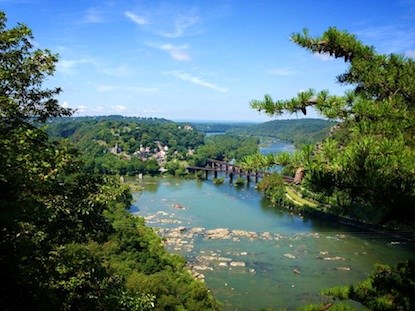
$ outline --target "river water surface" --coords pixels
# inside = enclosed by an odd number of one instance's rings
[[[274,207],[255,190],[254,184],[238,188],[227,182],[221,185],[216,185],[210,180],[202,182],[172,178],[150,178],[143,181],[146,190],[140,194],[136,194],[136,200],[132,207],[132,213],[145,217],[148,225],[158,229],[160,236],[165,237],[167,248],[184,256],[195,271],[205,276],[205,282],[215,295],[224,305],[224,310],[258,310],[265,308],[293,310],[304,305],[323,301],[318,292],[323,289],[339,285],[353,284],[368,277],[376,262],[393,265],[402,260],[415,258],[414,246],[391,236],[387,236],[325,221],[291,214],[285,210]]]

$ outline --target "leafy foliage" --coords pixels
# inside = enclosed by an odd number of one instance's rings
[[[258,185],[258,190],[265,194],[273,203],[279,203],[283,202],[285,193],[285,186],[284,181],[281,175],[280,175],[276,173],[273,174],[264,176],[263,178]]]
[[[148,295],[156,297],[154,304],[155,310],[215,310],[220,308],[204,284],[194,279],[186,268],[184,258],[167,253],[160,239],[151,228],[145,226],[143,218],[136,217],[126,212],[123,205],[118,204],[115,209],[107,211],[106,215],[112,222],[114,231],[108,241],[103,244],[103,253],[109,260],[110,267],[124,279],[128,291],[142,295]]]
[[[205,166],[209,158],[228,161],[235,159],[240,159],[258,150],[258,139],[237,134],[216,135],[206,137],[202,134],[185,125],[158,119],[127,118],[128,122],[115,116],[95,119],[91,118],[68,118],[64,121],[55,120],[47,125],[47,131],[55,138],[66,138],[75,144],[78,149],[82,151],[82,157],[89,172],[93,172],[107,174],[136,175],[140,173],[154,175],[159,173],[160,163],[156,162],[156,151],[161,145],[169,147],[165,163],[160,164],[171,174],[178,176],[186,175],[186,165]],[[120,154],[114,154],[108,151],[116,145],[120,148]],[[139,154],[141,149],[145,149],[144,158]],[[221,123],[221,127],[227,125]]]
[[[120,148],[130,154],[140,149],[140,146],[148,147],[152,150],[158,146],[156,142],[160,142],[164,146],[169,146],[172,152],[177,151],[186,153],[188,149],[194,148],[203,142],[203,135],[193,130],[184,128],[181,124],[170,122],[154,120],[149,120],[140,118],[134,121],[129,120],[133,118],[120,119],[114,116],[115,120],[109,117],[95,119],[89,118],[82,122],[85,118],[73,118],[66,122],[54,122],[48,125],[48,131],[52,136],[68,138],[77,144],[81,150],[89,151],[98,145],[103,146],[112,147],[117,143]]]
[[[368,279],[359,283],[355,287],[354,285],[334,288],[323,291],[323,294],[341,300],[345,300],[350,299],[361,303],[371,310],[413,310],[415,306],[415,266],[413,261],[408,261],[404,263],[399,263],[396,267],[392,267],[385,265],[375,265],[375,270]]]
[[[186,159],[188,151],[204,143],[204,135],[179,124],[161,119],[126,118],[125,120],[116,116],[102,117],[97,119],[89,118],[73,118],[64,122],[55,121],[47,126],[47,131],[56,138],[66,138],[73,142],[78,149],[82,151],[82,156],[89,171],[107,174],[136,175],[140,173],[154,175],[159,173],[160,166],[156,158],[156,150],[160,145],[168,147],[168,160]],[[109,152],[117,144],[120,154],[114,154]],[[141,155],[140,150],[147,150]]]
[[[17,121],[25,121],[29,119],[35,119],[42,122],[51,117],[66,115],[70,115],[71,111],[60,106],[54,96],[60,93],[60,88],[48,89],[42,88],[41,85],[45,77],[53,73],[57,56],[48,50],[33,50],[32,40],[33,38],[31,30],[23,24],[20,24],[14,28],[7,30],[6,25],[7,20],[4,12],[0,12],[0,103],[1,117],[3,122],[10,123]]]
[[[217,303],[203,284],[195,280],[185,268],[183,258],[167,254],[156,234],[144,224],[144,220],[131,215],[127,210],[131,202],[131,193],[112,177],[88,172],[78,153],[67,141],[51,141],[43,129],[34,126],[31,122],[46,122],[49,117],[68,115],[72,112],[59,106],[53,97],[60,89],[46,90],[42,88],[43,79],[53,72],[56,56],[47,51],[33,51],[30,43],[31,33],[26,26],[20,25],[9,30],[5,29],[6,15],[0,11],[0,73],[1,77],[0,114],[0,143],[3,148],[0,154],[0,224],[2,233],[0,239],[0,276],[2,280],[0,287],[0,309],[5,310],[198,310],[218,309]],[[139,282],[132,282],[131,277],[138,274],[142,276]]]
[[[233,134],[227,134],[223,135],[218,135],[207,137],[205,140],[205,144],[198,147],[193,156],[189,158],[189,164],[202,167],[206,165],[209,158],[224,161],[239,160],[248,155],[257,152],[259,142],[258,138],[237,135]]]
[[[348,198],[350,203],[343,213],[353,216],[366,214],[370,218],[364,220],[375,223],[395,225],[400,224],[412,225],[414,220],[412,209],[415,205],[415,128],[415,61],[398,54],[382,55],[376,53],[373,47],[364,45],[352,35],[331,27],[320,37],[311,37],[306,29],[303,33],[292,34],[291,40],[314,53],[325,53],[337,58],[341,58],[350,65],[347,71],[337,77],[338,83],[354,86],[353,90],[347,91],[344,96],[331,95],[325,90],[318,92],[311,89],[297,94],[294,99],[273,101],[269,94],[262,100],[252,100],[251,106],[270,115],[278,115],[286,111],[293,113],[299,111],[306,113],[306,108],[312,106],[324,116],[340,122],[331,136],[312,149],[303,150],[302,154],[296,155],[296,160],[302,159],[301,164],[306,170],[306,184],[310,189],[330,195],[340,193]]]

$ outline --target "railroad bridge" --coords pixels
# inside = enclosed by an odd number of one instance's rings
[[[225,173],[229,177],[231,184],[235,175],[240,177],[245,176],[248,184],[253,177],[256,182],[265,175],[270,174],[269,172],[261,171],[254,171],[244,170],[241,166],[222,161],[212,159],[208,159],[208,165],[204,167],[192,166],[188,166],[187,169],[190,172],[204,171],[207,180],[209,176],[209,172],[213,172],[215,178],[217,178],[219,172]],[[293,182],[294,178],[287,176],[283,176],[284,180],[289,183]]]

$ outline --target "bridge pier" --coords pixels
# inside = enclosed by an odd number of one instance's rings
[[[233,183],[233,178],[234,174],[232,172],[230,173],[229,174],[230,183]]]

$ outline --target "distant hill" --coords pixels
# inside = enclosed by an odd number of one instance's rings
[[[106,116],[81,116],[67,117],[53,118],[48,121],[48,134],[55,138],[59,137],[68,138],[80,129],[86,124],[97,124],[105,122],[114,122],[114,124],[121,122],[143,124],[155,125],[162,124],[174,124],[176,123],[168,119],[160,118],[133,117],[118,115],[108,115]]]
[[[98,122],[103,121],[119,121],[128,122],[151,123],[174,123],[173,121],[166,119],[162,118],[150,117],[137,117],[117,115],[104,115],[102,116],[77,116],[65,117],[53,118],[48,121],[48,123],[56,123],[77,122],[94,121]]]
[[[221,122],[215,121],[193,121],[188,123],[196,130],[200,132],[207,133],[215,133],[217,132],[222,133],[230,131],[232,131],[235,133],[239,131],[240,130],[245,129],[257,123],[249,122],[243,122],[225,121]]]
[[[321,119],[296,119],[292,120],[276,120],[250,126],[243,129],[238,129],[238,132],[242,134],[249,135],[275,138],[291,142],[298,146],[304,144],[314,144],[321,141],[329,135],[330,129],[338,123],[334,121],[329,121]]]
[[[48,122],[48,133],[53,137],[67,137],[71,136],[86,124],[100,124],[104,122],[114,122],[114,125],[120,122],[128,123],[145,124],[151,127],[159,125],[162,128],[168,125],[175,125],[186,124],[191,125],[195,131],[203,133],[212,133],[219,132],[233,134],[275,138],[291,142],[298,146],[304,144],[314,144],[322,140],[328,136],[331,127],[336,126],[337,122],[320,119],[304,119],[282,120],[275,120],[263,123],[245,122],[194,121],[186,122],[175,122],[167,119],[161,118],[130,117],[118,115],[110,115],[106,116],[65,117],[53,119]]]

